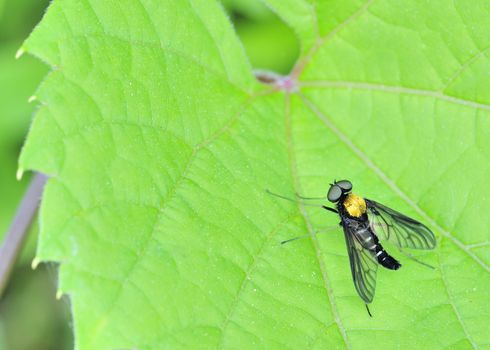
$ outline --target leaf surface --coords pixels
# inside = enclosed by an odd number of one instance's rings
[[[370,349],[380,343],[387,348],[489,348],[488,293],[490,286],[489,217],[481,213],[489,206],[489,110],[488,92],[490,8],[485,1],[460,2],[372,1],[266,1],[297,32],[303,52],[292,74],[299,89],[290,93],[256,83],[241,46],[220,6],[212,1],[54,1],[42,22],[24,46],[54,68],[37,92],[42,103],[21,156],[21,166],[51,174],[42,205],[42,227],[37,258],[62,262],[59,289],[71,297],[77,348],[108,348],[331,348]],[[333,178],[350,178],[357,192],[425,222],[435,230],[440,242],[435,252],[419,252],[418,257],[438,268],[432,271],[402,257],[403,268],[396,272],[380,270],[372,320],[368,317],[352,283],[343,239],[340,232],[314,235],[314,231],[337,224],[338,219],[322,210],[280,200],[265,193],[266,188],[285,195],[324,195]],[[280,240],[309,232],[312,238],[281,246]]]

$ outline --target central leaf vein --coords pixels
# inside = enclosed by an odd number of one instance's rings
[[[351,347],[347,337],[346,330],[340,318],[340,316],[335,303],[333,292],[326,268],[323,261],[321,251],[313,228],[308,215],[304,207],[301,202],[298,202],[298,206],[306,225],[312,241],[323,280],[325,289],[327,293],[333,316],[333,318],[338,327],[339,331],[341,334],[347,349],[351,349]],[[291,174],[293,181],[293,185],[295,193],[302,193],[299,182],[299,177],[297,171],[297,167],[293,150],[294,148],[292,133],[290,105],[290,94],[287,93],[285,103],[285,118],[287,137],[287,143]]]

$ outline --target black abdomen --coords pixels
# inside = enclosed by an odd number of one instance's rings
[[[395,270],[399,269],[401,265],[398,261],[387,253],[379,242],[378,238],[370,226],[366,216],[359,219],[349,219],[343,218],[343,219],[348,227],[356,227],[351,231],[356,239],[361,245],[365,249],[369,250],[378,263],[384,267],[388,269]]]
[[[384,267],[389,269],[396,270],[400,268],[401,264],[394,258],[387,253],[379,243],[376,246],[375,252],[375,256],[379,264],[380,264]]]

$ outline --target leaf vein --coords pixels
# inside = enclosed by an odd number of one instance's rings
[[[452,294],[448,285],[444,271],[444,266],[441,261],[441,254],[440,249],[437,255],[438,255],[439,264],[441,268],[440,269],[439,268],[442,281],[445,287],[449,302],[458,321],[466,337],[472,345],[473,349],[478,349],[478,346],[474,341],[467,330],[462,318],[459,312],[454,303],[454,298]]]
[[[140,258],[135,260],[128,270],[125,277],[120,283],[115,295],[104,316],[99,319],[95,328],[96,331],[100,331],[101,326],[105,324],[105,320],[111,313],[113,309],[119,300],[123,287],[130,279],[138,264],[141,260],[141,257],[145,255],[151,241],[154,236],[155,230],[159,221],[160,221],[164,211],[168,204],[175,195],[178,189],[186,178],[186,176],[193,164],[200,150],[204,149],[214,141],[229,130],[231,126],[235,123],[248,107],[255,97],[249,97],[240,106],[237,113],[225,123],[223,127],[201,143],[194,147],[194,149],[188,160],[187,164],[177,180],[174,183],[168,195],[163,200],[155,221],[152,226],[153,228],[144,243],[138,255]]]
[[[437,91],[409,88],[401,86],[393,86],[380,84],[359,82],[341,81],[305,81],[299,83],[302,88],[320,88],[324,89],[328,88],[353,89],[361,90],[378,91],[390,93],[420,96],[429,97],[468,107],[490,111],[490,105],[485,103],[477,102],[444,94],[444,93]]]
[[[283,225],[291,220],[298,213],[295,211],[290,212],[286,218],[280,222],[267,234],[265,239],[262,244],[257,253],[253,255],[253,259],[251,263],[245,272],[244,277],[236,295],[232,302],[229,310],[221,327],[222,332],[222,336],[219,343],[217,347],[219,349],[223,349],[224,345],[225,336],[226,330],[229,325],[235,311],[238,305],[239,300],[245,289],[249,281],[250,276],[254,270],[257,266],[258,259],[262,254],[265,248],[270,241],[274,235]]]
[[[490,46],[487,46],[487,47],[482,50],[481,50],[472,56],[458,68],[448,80],[445,84],[440,91],[441,93],[447,90],[456,80],[470,65],[485,55],[485,54],[490,48]]]
[[[317,260],[321,271],[325,289],[329,300],[333,317],[347,349],[351,349],[351,345],[348,341],[346,330],[340,318],[339,313],[335,304],[333,292],[329,278],[323,261],[321,256],[321,252],[316,235],[304,206],[301,202],[298,202],[298,206],[307,227],[309,233],[310,233]],[[293,151],[292,127],[290,117],[290,94],[286,94],[286,98],[285,115],[286,119],[287,147],[289,156],[291,176],[292,176],[295,193],[302,193],[299,182],[299,178],[297,172],[297,166]]]
[[[406,194],[400,189],[390,177],[386,174],[342,132],[309,100],[304,95],[300,94],[301,98],[307,107],[345,144],[350,148],[352,152],[358,156],[366,165],[370,169],[380,177],[389,187],[431,225],[437,229],[437,231],[450,240],[457,246],[470,256],[475,262],[488,272],[490,272],[490,267],[487,265],[465,246],[463,243],[453,236],[433,219],[424,211]]]
[[[115,34],[107,33],[103,32],[103,33],[92,32],[82,35],[74,34],[70,36],[61,37],[57,39],[58,43],[62,41],[66,41],[72,43],[74,39],[87,40],[85,39],[91,38],[105,42],[107,42],[107,38],[137,46],[156,49],[164,53],[168,52],[187,60],[200,67],[211,75],[212,75],[224,80],[237,89],[249,95],[251,94],[249,91],[230,80],[226,72],[222,74],[198,59],[187,54],[186,53],[169,46],[164,46],[160,43],[156,43],[148,41],[144,41],[132,39],[128,39]]]
[[[367,11],[369,6],[375,1],[373,0],[367,0],[364,5],[360,7],[358,11],[353,14],[344,21],[331,30],[329,33],[322,37],[319,37],[314,45],[310,50],[305,56],[304,58],[299,61],[297,65],[293,69],[291,75],[293,78],[297,78],[305,68],[320,48],[327,42],[336,36],[340,31],[351,23]],[[317,16],[314,17],[317,18]]]

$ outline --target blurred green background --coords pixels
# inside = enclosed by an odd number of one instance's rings
[[[30,122],[36,107],[36,103],[28,104],[28,98],[33,95],[48,70],[44,64],[29,55],[24,55],[19,59],[15,60],[15,53],[41,18],[50,1],[44,0],[0,0],[0,236],[2,237],[8,228],[29,180],[28,173],[21,182],[16,181],[17,159]],[[61,300],[55,300],[57,267],[53,264],[42,264],[35,270],[31,270],[31,262],[34,256],[37,229],[34,225],[14,271],[8,288],[0,302],[0,349],[19,350],[41,350],[72,349],[72,339],[69,300],[65,297]],[[269,9],[258,0],[222,0],[223,5],[235,27],[253,67],[287,74],[293,66],[299,52],[299,46],[293,32]]]
[[[236,31],[244,46],[253,68],[271,70],[283,74],[287,74],[292,68],[299,54],[299,44],[293,31],[267,7],[259,0],[221,0],[225,8],[228,12],[231,20],[234,24]]]

